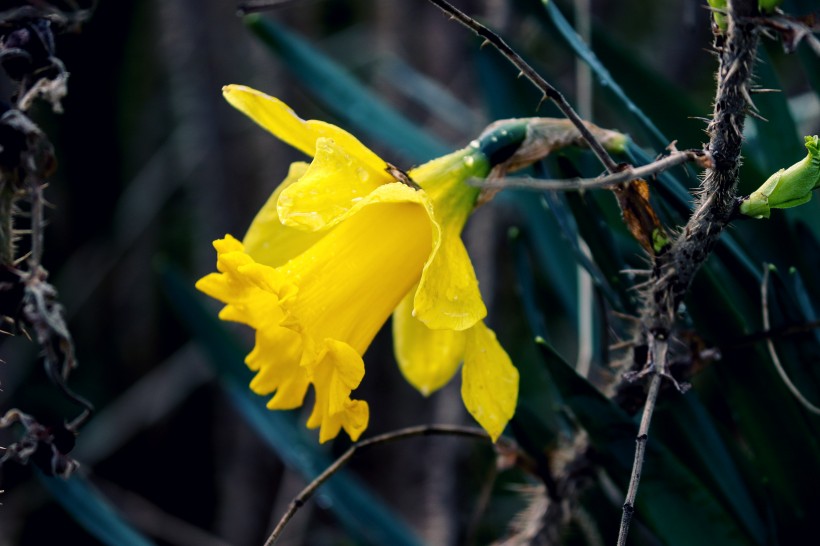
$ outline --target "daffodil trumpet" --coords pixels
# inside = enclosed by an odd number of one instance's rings
[[[313,161],[292,163],[288,174],[255,217],[242,241],[228,235],[214,242],[218,271],[199,279],[196,288],[225,304],[219,318],[246,324],[255,329],[255,345],[245,362],[256,373],[250,388],[259,395],[270,395],[269,409],[300,408],[312,386],[315,401],[306,426],[318,429],[321,443],[334,438],[343,429],[355,442],[367,427],[370,409],[366,401],[351,398],[366,373],[362,355],[391,314],[397,361],[405,378],[425,396],[446,384],[462,368],[462,398],[468,411],[495,441],[514,414],[518,393],[518,372],[493,332],[484,323],[487,311],[478,288],[478,281],[460,235],[481,191],[465,181],[488,176],[492,169],[515,156],[532,137],[531,121],[509,120],[464,148],[404,172],[381,159],[347,131],[318,120],[303,120],[281,101],[245,86],[229,85],[222,90],[228,102],[278,138],[307,154]]]

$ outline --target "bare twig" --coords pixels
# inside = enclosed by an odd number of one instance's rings
[[[686,150],[684,151],[676,151],[661,159],[643,166],[635,168],[631,167],[616,173],[593,178],[554,179],[516,178],[510,177],[473,181],[471,182],[484,188],[519,188],[535,190],[553,190],[576,191],[608,187],[638,179],[644,179],[658,174],[668,169],[692,160],[702,165],[709,165],[709,154],[701,150]]]
[[[820,41],[813,33],[820,31],[820,21],[815,15],[799,18],[786,15],[780,12],[774,14],[757,17],[749,17],[744,20],[779,33],[785,53],[791,53],[796,50],[801,41],[806,40],[816,55],[820,56]]]
[[[276,542],[287,524],[297,512],[315,492],[325,482],[348,462],[358,450],[372,446],[415,437],[441,435],[465,437],[486,440],[490,439],[486,432],[479,428],[450,425],[425,425],[423,426],[410,427],[379,435],[357,443],[352,446],[309,484],[298,495],[291,503],[287,511],[282,517],[265,543],[265,546],[271,546]],[[509,450],[518,451],[517,447],[511,442],[501,438],[495,446]]]
[[[748,334],[734,340],[730,343],[723,346],[740,347],[750,345],[758,342],[762,340],[773,339],[780,337],[787,337],[804,333],[820,328],[820,320],[816,320],[805,323],[766,329]]]
[[[286,6],[286,5],[294,3],[299,0],[245,0],[239,2],[237,8],[238,15],[246,15],[270,10]]]
[[[624,504],[617,545],[621,546],[625,545],[634,511],[634,506],[641,475],[648,435],[662,379],[666,374],[666,355],[668,346],[666,340],[649,337],[650,348],[648,355],[647,369],[654,370],[650,383],[636,441],[636,448],[630,480]]]
[[[766,340],[766,344],[773,363],[781,379],[790,392],[802,406],[810,412],[816,415],[820,415],[820,408],[811,403],[800,391],[796,385],[791,380],[782,365],[778,356],[772,339],[769,336]],[[768,282],[770,270],[768,264],[764,264],[764,271],[760,289],[761,297],[762,318],[764,330],[770,330],[770,322],[768,300]]]
[[[608,154],[601,144],[589,130],[575,111],[559,91],[550,84],[527,63],[499,36],[472,18],[462,12],[445,0],[428,0],[455,20],[471,30],[477,35],[493,46],[507,58],[520,72],[525,77],[533,83],[543,94],[542,100],[549,98],[577,128],[594,153],[605,167],[608,172],[613,173],[619,169],[618,165]]]

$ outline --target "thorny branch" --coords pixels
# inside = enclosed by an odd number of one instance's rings
[[[51,104],[53,111],[61,111],[60,101],[66,95],[68,74],[61,60],[56,56],[54,35],[77,27],[91,12],[71,1],[66,9],[47,2],[36,2],[0,11],[0,67],[13,85],[12,96],[3,98],[0,119],[0,277],[0,315],[19,330],[32,331],[42,353],[47,376],[63,395],[82,408],[82,413],[69,422],[43,423],[17,409],[9,409],[0,420],[0,429],[17,424],[23,428],[21,439],[7,448],[0,463],[12,460],[25,464],[32,461],[47,474],[68,477],[79,465],[68,455],[73,448],[77,431],[91,415],[93,406],[67,386],[70,372],[77,366],[72,338],[66,325],[56,289],[48,282],[48,271],[41,265],[45,225],[43,189],[56,164],[52,143],[26,113],[35,100],[41,99]],[[20,228],[28,216],[28,229]]]
[[[485,40],[484,44],[490,44],[505,56],[515,67],[543,93],[545,99],[549,98],[576,127],[608,172],[613,173],[619,170],[619,165],[609,155],[598,140],[590,131],[587,126],[559,91],[548,82],[527,63],[499,36],[475,20],[462,12],[445,0],[428,0],[455,20]]]
[[[745,116],[751,104],[749,91],[759,34],[758,27],[747,18],[757,14],[757,2],[753,0],[730,0],[727,12],[728,28],[715,36],[715,47],[719,62],[713,116],[708,128],[710,139],[707,149],[714,164],[706,172],[701,184],[695,211],[683,229],[667,251],[656,256],[648,285],[643,294],[640,329],[636,336],[637,345],[648,347],[648,371],[652,373],[650,394],[656,391],[663,376],[668,374],[667,352],[669,339],[673,334],[678,309],[692,282],[694,275],[705,261],[733,214]],[[646,401],[629,489],[624,506],[618,545],[624,546],[629,529],[643,461],[643,445],[646,441],[656,398],[652,396]]]

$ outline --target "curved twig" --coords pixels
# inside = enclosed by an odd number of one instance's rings
[[[323,472],[311,481],[293,500],[265,543],[265,546],[271,546],[277,541],[287,524],[297,512],[315,492],[325,482],[348,462],[358,450],[372,446],[415,437],[438,435],[458,436],[486,440],[490,440],[489,435],[482,429],[475,427],[469,427],[450,425],[424,425],[401,429],[391,432],[375,436],[352,445],[347,451],[338,458]],[[518,448],[513,442],[500,438],[495,447],[517,452]]]
[[[785,385],[790,392],[801,405],[810,412],[816,415],[820,415],[820,408],[811,403],[800,391],[796,385],[791,380],[782,365],[776,351],[772,337],[766,337],[766,344],[773,363],[778,374]],[[768,302],[768,282],[770,270],[768,264],[764,264],[764,271],[760,289],[761,299],[762,318],[764,330],[770,331],[770,322]]]

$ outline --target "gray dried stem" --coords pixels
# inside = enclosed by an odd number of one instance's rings
[[[548,190],[569,191],[580,191],[584,190],[610,187],[640,179],[644,179],[655,176],[673,167],[688,162],[709,165],[708,155],[702,150],[686,150],[684,151],[673,151],[669,155],[651,163],[638,167],[629,167],[612,174],[591,178],[551,179],[541,179],[528,177],[510,178],[489,178],[485,180],[477,180],[472,182],[484,188],[500,189],[509,188],[519,188],[540,191]]]

